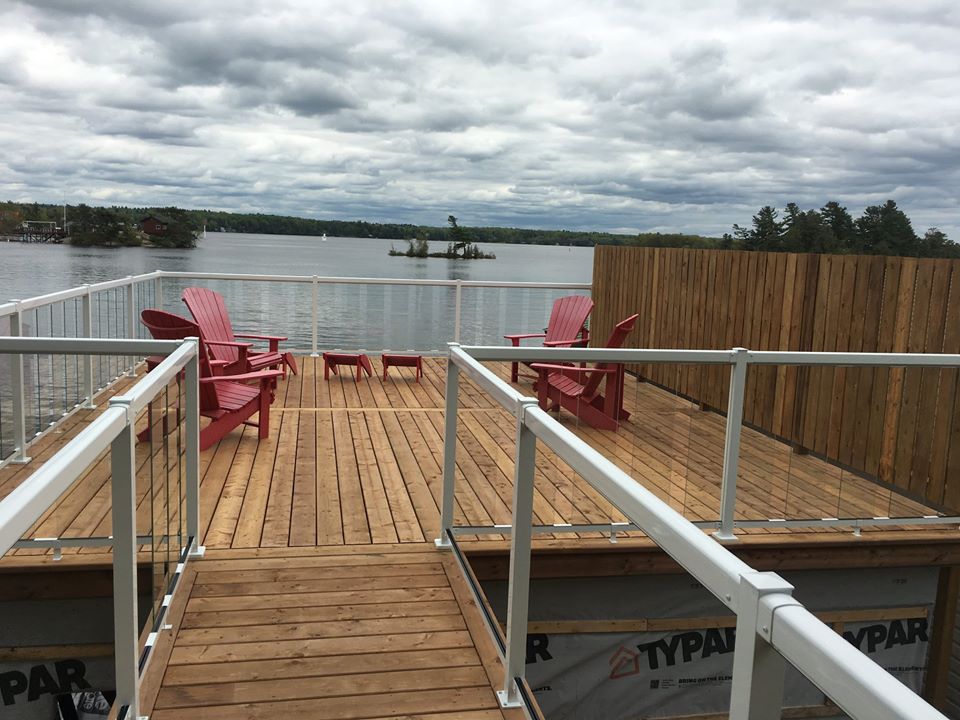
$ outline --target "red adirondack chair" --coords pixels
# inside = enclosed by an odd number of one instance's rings
[[[592,299],[586,296],[572,295],[559,298],[554,302],[546,331],[542,333],[532,333],[505,335],[504,338],[511,340],[512,346],[519,347],[521,339],[543,338],[543,347],[585,347],[589,339],[589,332],[585,325],[588,317],[594,306]],[[511,367],[511,382],[518,382],[518,362],[512,362]]]
[[[298,371],[296,361],[292,353],[279,351],[279,342],[287,340],[287,337],[241,333],[234,332],[222,295],[206,288],[185,288],[182,294],[182,300],[186,305],[204,334],[204,338],[214,359],[226,362],[225,373],[249,372],[269,367],[279,367],[282,363],[289,367],[295,375]],[[254,352],[249,349],[253,346],[248,343],[238,343],[237,338],[269,341],[269,352]]]
[[[537,383],[539,406],[545,410],[558,410],[563,407],[592,427],[601,429],[616,430],[620,422],[628,419],[630,415],[623,407],[624,368],[622,364],[608,363],[597,363],[594,367],[577,367],[557,364],[533,363],[532,367],[538,370],[539,376]],[[639,314],[635,314],[616,324],[604,348],[620,348],[634,326]],[[604,392],[600,393],[601,383],[606,380]]]
[[[212,421],[200,430],[200,449],[205,450],[212,446],[241,424],[248,424],[259,428],[259,439],[266,439],[269,435],[269,411],[273,398],[273,387],[277,378],[284,374],[279,370],[265,370],[256,372],[225,375],[214,373],[214,367],[221,371],[225,363],[208,360],[206,343],[197,324],[185,318],[156,309],[147,309],[141,312],[141,320],[155,339],[182,339],[188,337],[201,337],[200,363],[199,413]],[[255,413],[259,413],[257,423],[248,420]],[[258,381],[259,385],[247,385],[251,381]]]

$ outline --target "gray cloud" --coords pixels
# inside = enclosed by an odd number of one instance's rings
[[[817,207],[835,198],[855,212],[893,196],[921,229],[935,224],[960,240],[960,149],[959,126],[960,14],[955,3],[932,0],[879,5],[862,0],[676,2],[668,9],[615,0],[596,4],[441,2],[342,3],[245,0],[30,0],[0,7],[0,102],[8,109],[0,126],[0,198],[158,204],[441,224],[452,211],[466,224],[722,233],[766,204]]]

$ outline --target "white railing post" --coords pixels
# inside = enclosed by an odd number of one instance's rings
[[[462,296],[462,282],[459,278],[456,282],[455,297],[455,316],[454,339],[455,343],[460,343],[461,337],[461,318]]]
[[[532,398],[519,398],[518,403],[511,545],[507,609],[506,649],[503,690],[497,692],[501,707],[522,707],[523,703],[518,680],[525,677],[533,509],[534,481],[536,453],[536,434],[525,425],[525,414],[527,407],[537,407],[538,401]]]
[[[311,357],[319,357],[318,348],[318,294],[319,278],[315,274],[312,281],[312,346]]]
[[[786,662],[769,642],[774,618],[769,608],[761,610],[761,597],[779,593],[782,599],[777,608],[786,604],[799,605],[798,601],[792,598],[793,586],[773,572],[754,572],[741,575],[737,608],[737,620],[729,719],[734,720],[777,720],[781,719]]]
[[[11,381],[14,454],[11,458],[11,462],[24,464],[31,460],[27,453],[26,420],[26,407],[23,354],[14,353],[9,356]],[[22,312],[19,307],[10,317],[10,335],[18,337],[23,335]],[[19,300],[11,300],[11,302],[19,303]],[[39,376],[35,382],[41,382]]]
[[[84,353],[82,360],[82,377],[84,400],[82,407],[88,409],[92,409],[96,406],[93,401],[94,391],[93,358],[89,353]],[[93,338],[92,294],[89,285],[84,285],[85,292],[82,297],[82,305],[81,309],[82,319],[82,337]]]
[[[137,561],[136,504],[136,478],[134,414],[126,398],[112,398],[109,403],[111,407],[123,407],[128,415],[126,425],[111,445],[113,562],[113,580],[115,676],[118,706],[126,705],[130,708],[127,717],[137,718],[139,674],[138,661]]]
[[[154,307],[157,309],[163,309],[163,291],[162,276],[159,275],[154,278]]]
[[[201,535],[199,501],[199,365],[199,338],[186,338],[195,344],[197,350],[186,366],[184,374],[185,391],[184,404],[186,438],[185,457],[186,483],[186,528],[188,538],[192,538],[189,553],[189,557],[203,557],[205,549],[201,544]]]
[[[445,397],[445,424],[442,503],[439,536],[435,541],[436,547],[450,549],[450,543],[447,533],[453,526],[453,517],[456,481],[457,412],[458,408],[459,369],[448,355],[446,374]],[[449,343],[448,348],[457,347],[457,343]]]
[[[747,349],[738,347],[733,349],[734,357],[732,363],[727,412],[721,496],[720,521],[720,529],[713,534],[718,540],[736,540],[733,530],[736,501],[736,488],[744,398],[747,370]]]
[[[132,276],[128,276],[128,283],[126,286],[126,337],[131,340],[135,339],[136,325],[135,289]],[[136,369],[137,360],[135,356],[129,356],[129,364],[126,375],[133,378],[136,374]]]

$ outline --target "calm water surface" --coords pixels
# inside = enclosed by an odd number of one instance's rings
[[[459,261],[389,257],[387,253],[392,244],[399,249],[407,247],[403,241],[350,238],[329,238],[326,242],[317,237],[220,233],[211,233],[192,250],[137,248],[80,248],[64,245],[38,245],[0,242],[0,302],[13,298],[24,298],[71,287],[156,270],[337,276],[553,282],[591,282],[593,249],[535,245],[481,244],[484,249],[497,255],[497,260]],[[433,242],[432,249],[441,250],[441,244]]]
[[[482,246],[498,256],[495,260],[458,261],[387,256],[391,245],[406,248],[405,242],[372,239],[211,233],[192,250],[137,248],[79,248],[66,245],[34,245],[0,242],[0,302],[156,270],[294,275],[545,282],[591,282],[593,248],[499,244]],[[454,335],[453,288],[334,285],[319,287],[318,345],[322,348],[441,350]],[[226,296],[235,325],[251,331],[276,332],[290,336],[294,348],[309,348],[312,342],[311,287],[307,284],[164,280],[162,300],[152,297],[152,286],[137,292],[137,309],[151,305],[186,314],[178,295],[187,284],[207,284]],[[463,292],[461,341],[470,344],[502,344],[504,332],[537,331],[544,326],[553,299],[570,291],[467,289]],[[48,334],[45,322],[56,332],[57,316],[46,320],[42,314],[33,319],[41,334]],[[118,291],[116,299],[104,298],[105,313],[122,300]],[[105,327],[110,324],[110,317],[101,319]]]

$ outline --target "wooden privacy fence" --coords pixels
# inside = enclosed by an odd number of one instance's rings
[[[594,260],[592,337],[603,339],[618,320],[639,311],[639,323],[627,343],[636,348],[728,349],[739,345],[754,350],[960,353],[960,261],[908,258],[597,246]],[[933,504],[954,510],[960,507],[960,415],[956,370],[807,367],[750,367],[743,416],[748,424],[853,470],[894,485]],[[729,367],[645,365],[630,368],[641,376],[714,409],[726,410]]]

